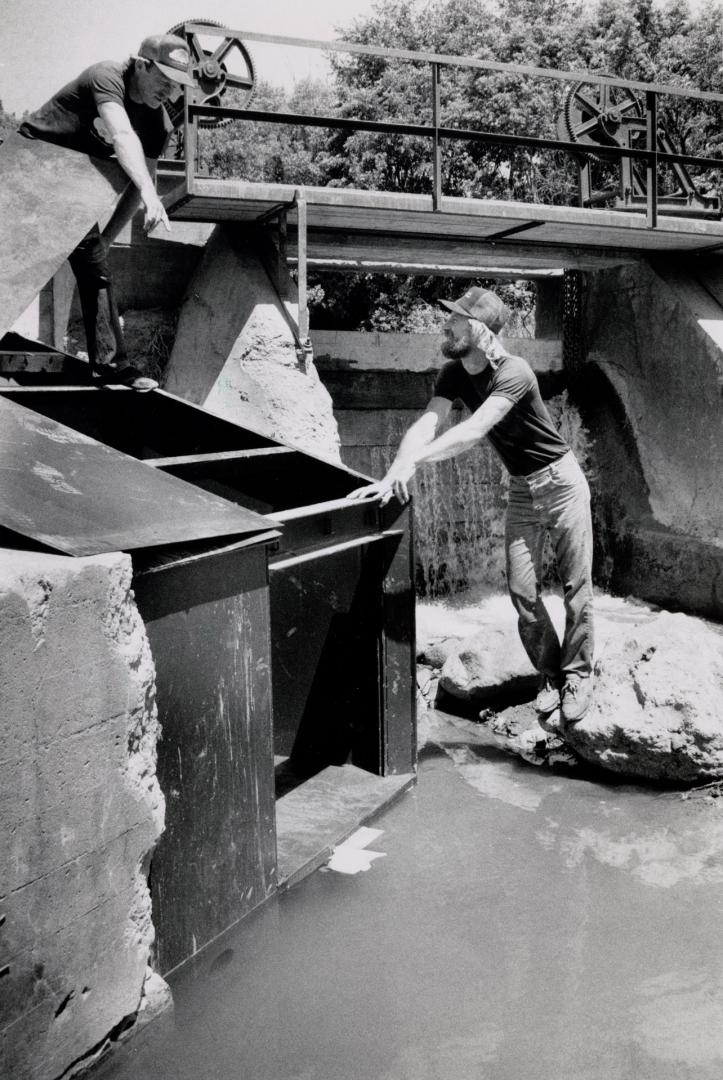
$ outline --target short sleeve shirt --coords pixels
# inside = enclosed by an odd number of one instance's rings
[[[91,66],[64,87],[39,109],[24,120],[19,129],[21,133],[29,137],[54,143],[100,158],[113,157],[113,146],[108,132],[98,113],[98,107],[105,102],[117,102],[126,110],[132,127],[138,136],[146,157],[156,159],[161,155],[173,127],[163,106],[153,108],[134,101],[129,92],[130,79],[133,71],[133,60],[124,62],[104,61]]]
[[[527,475],[559,459],[570,447],[558,432],[541,397],[537,380],[533,371],[523,358],[509,355],[475,375],[468,373],[460,359],[451,360],[441,368],[435,383],[434,394],[452,401],[460,400],[474,413],[491,395],[500,396],[513,402],[513,407],[488,433],[487,437],[501,458],[508,471],[515,476]]]

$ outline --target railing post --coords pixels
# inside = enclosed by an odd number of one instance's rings
[[[295,197],[297,213],[297,234],[298,256],[297,264],[298,284],[298,319],[299,337],[303,348],[308,351],[310,347],[309,334],[309,320],[307,286],[307,205],[304,190],[297,190]]]
[[[189,107],[191,103],[191,93],[189,87],[184,87],[184,146],[186,181],[186,193],[191,194],[194,189],[194,181],[197,164],[198,145],[197,132],[197,118],[190,118]]]
[[[441,101],[440,96],[440,64],[434,61],[431,65],[432,77],[432,98],[433,148],[432,199],[434,211],[441,209],[442,185],[441,150],[439,135]]]
[[[657,227],[657,217],[658,195],[657,187],[658,183],[657,166],[658,141],[657,132],[657,94],[653,91],[646,91],[647,130],[646,149],[653,154],[652,159],[648,158],[646,171],[647,209],[647,227],[652,229]]]

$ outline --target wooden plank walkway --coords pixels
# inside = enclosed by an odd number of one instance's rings
[[[345,188],[315,188],[195,177],[190,191],[182,180],[165,199],[172,218],[185,221],[255,223],[286,207],[291,255],[297,227],[296,197],[302,191],[306,203],[309,268],[376,269],[405,266],[410,274],[431,267],[482,268],[491,264],[514,269],[593,268],[671,253],[687,255],[723,251],[723,221],[661,215],[654,230],[647,226],[645,213],[449,197],[442,198],[440,209],[434,211],[431,195],[376,192]]]

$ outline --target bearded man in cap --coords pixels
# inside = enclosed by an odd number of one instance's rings
[[[171,230],[166,213],[156,190],[156,165],[173,129],[164,105],[180,96],[184,86],[194,87],[189,49],[183,39],[166,33],[145,38],[135,56],[123,62],[103,61],[92,65],[24,120],[19,130],[22,135],[60,145],[97,158],[116,158],[131,182],[102,235],[96,224],[68,259],[78,282],[92,374],[99,375],[102,381],[123,382],[143,391],[158,385],[132,368],[118,369],[117,362],[125,358],[125,348],[114,302],[107,254],[109,244],[142,204],[145,228],[148,232],[160,224]],[[111,319],[116,339],[116,366],[98,364],[96,326],[99,291],[107,290]]]
[[[583,718],[592,699],[593,632],[592,535],[589,486],[571,449],[556,429],[543,402],[534,372],[523,358],[509,354],[497,336],[511,312],[494,293],[475,286],[456,301],[440,301],[451,313],[444,326],[445,342],[441,350],[448,361],[439,372],[431,399],[423,415],[406,432],[394,461],[383,480],[351,493],[354,498],[380,498],[383,506],[393,495],[403,502],[409,501],[408,486],[419,464],[447,459],[470,449],[487,436],[511,476],[505,530],[507,585],[517,613],[520,638],[540,678],[536,707],[543,725],[555,724],[559,714],[565,724]],[[546,531],[550,534],[563,587],[566,618],[564,637],[560,643],[541,594],[542,555]],[[461,399],[472,415],[438,436],[439,426],[448,418],[454,402]]]

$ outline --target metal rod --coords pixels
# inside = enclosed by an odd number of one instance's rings
[[[422,63],[436,63],[447,66],[474,68],[485,71],[527,75],[562,81],[573,81],[635,89],[645,92],[651,90],[659,94],[723,102],[723,94],[663,84],[651,84],[633,80],[628,80],[588,70],[570,70],[547,68],[484,60],[468,57],[400,49],[380,49],[344,41],[327,41],[316,39],[305,39],[208,26],[204,24],[186,23],[187,32],[213,36],[231,36],[246,40],[278,45],[321,50],[328,52],[345,52],[350,54],[404,60]]]
[[[184,86],[183,150],[185,159],[186,193],[192,195],[196,165],[196,154],[195,139],[196,121],[195,116],[191,119],[191,102],[189,88]]]
[[[647,91],[646,96],[647,128],[646,137],[647,150],[652,156],[648,158],[646,171],[647,179],[647,218],[646,223],[648,228],[654,229],[657,224],[658,194],[657,190],[658,182],[657,157],[657,97],[654,91]]]
[[[313,548],[297,554],[292,554],[287,557],[269,560],[269,571],[278,571],[301,564],[309,561],[336,555],[342,552],[380,542],[389,538],[403,535],[403,530],[390,529],[380,533],[372,533],[330,545]],[[280,520],[277,515],[275,520]]]
[[[302,188],[296,192],[297,224],[297,244],[298,260],[297,264],[298,286],[298,317],[299,335],[303,348],[307,345],[309,338],[309,321],[307,287],[307,207],[305,194]]]
[[[439,133],[439,125],[441,104],[440,93],[440,65],[435,62],[431,64],[432,84],[432,119],[433,123],[432,146],[432,194],[433,210],[440,210],[442,195],[442,176],[441,147]]]
[[[351,131],[362,130],[384,133],[432,137],[435,129],[430,125],[419,125],[291,113],[282,113],[203,105],[191,105],[191,115],[234,118],[260,122],[295,124],[302,126],[325,127]],[[528,136],[458,128],[440,127],[438,133],[440,139],[454,139],[503,145],[524,146],[535,149],[563,151],[578,155],[582,151],[579,143]],[[594,151],[596,157],[625,158],[636,158],[646,163],[653,153],[658,162],[670,164],[677,163],[713,168],[723,168],[723,158],[696,157],[692,155],[670,154],[660,152],[616,146],[596,145]]]
[[[526,221],[480,238],[483,243],[490,243],[540,226],[547,223],[541,219]]]

